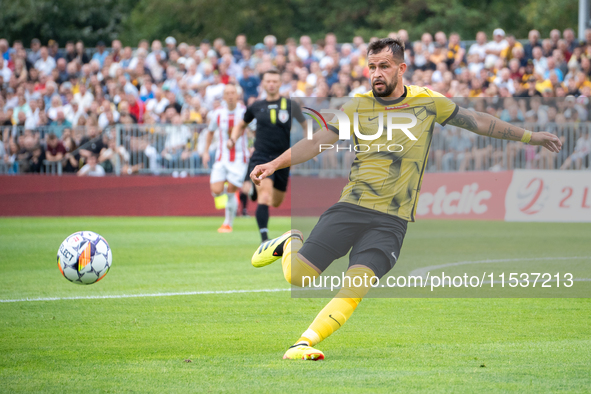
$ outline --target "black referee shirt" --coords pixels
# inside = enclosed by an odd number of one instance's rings
[[[298,122],[304,122],[305,119],[298,104],[293,102],[288,98],[283,97],[274,101],[260,100],[255,102],[246,110],[243,118],[246,123],[250,123],[253,119],[257,119],[256,132],[256,137],[254,145],[255,153],[262,153],[266,155],[277,157],[290,148],[290,134],[292,119],[292,114]]]

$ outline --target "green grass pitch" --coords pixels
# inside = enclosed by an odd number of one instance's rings
[[[75,299],[0,302],[0,392],[108,392],[386,392],[589,392],[591,385],[591,300],[584,298],[562,299],[413,298],[365,299],[346,325],[317,347],[327,355],[322,363],[281,360],[284,350],[299,337],[328,299],[292,299],[288,291],[122,298]],[[240,290],[288,289],[279,264],[256,270],[248,263],[259,238],[254,219],[237,219],[233,234],[217,234],[220,218],[0,218],[0,300]],[[405,272],[405,262],[424,261],[436,264],[460,261],[544,256],[548,257],[589,256],[590,224],[562,224],[425,221],[410,224],[402,255],[392,274]],[[68,234],[81,230],[92,230],[106,237],[114,253],[113,267],[103,281],[90,286],[76,286],[60,276],[55,257],[59,244]],[[278,235],[291,226],[288,218],[271,218],[271,235]]]

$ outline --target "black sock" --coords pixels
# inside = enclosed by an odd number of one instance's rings
[[[247,209],[247,205],[248,197],[246,194],[241,191],[240,191],[239,195],[239,199],[242,206],[241,212],[242,210],[243,215],[246,214]]]
[[[253,202],[258,200],[258,194],[256,188],[256,187],[253,183],[251,186],[251,190],[250,197]]]
[[[256,218],[259,229],[261,235],[262,241],[266,241],[268,238],[268,232],[267,228],[269,219],[269,206],[267,205],[259,204],[256,211]]]

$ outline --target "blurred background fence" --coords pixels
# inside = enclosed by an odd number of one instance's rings
[[[83,127],[61,129],[41,128],[36,132],[18,127],[9,127],[2,130],[3,134],[12,136],[4,140],[9,152],[0,161],[0,174],[39,173],[49,175],[76,174],[85,163],[84,151],[95,151],[106,174],[117,175],[147,174],[154,175],[192,176],[209,174],[212,163],[204,163],[201,159],[205,143],[205,124],[174,125],[170,124],[146,125],[133,124],[109,127],[91,138],[93,131]],[[591,141],[589,136],[591,122],[550,122],[545,124],[520,122],[515,124],[533,131],[550,131],[558,135],[563,143],[563,150],[557,155],[539,147],[521,143],[483,137],[453,126],[435,127],[426,172],[496,171],[518,169],[561,169],[590,170]],[[293,174],[326,177],[338,177],[347,176],[355,154],[355,147],[348,141],[340,141],[337,149],[328,150],[309,162],[295,166],[292,170]],[[67,152],[58,160],[49,160],[47,154],[47,139],[49,131],[58,135]],[[293,141],[300,139],[302,132],[298,124],[293,130]],[[214,139],[211,145],[213,151],[219,142]],[[22,150],[18,151],[13,141],[18,141]],[[211,157],[216,158],[212,151]]]

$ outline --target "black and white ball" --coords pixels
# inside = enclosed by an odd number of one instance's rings
[[[110,268],[112,263],[112,252],[107,242],[102,236],[90,231],[81,231],[68,236],[62,243],[59,248],[57,255],[57,262],[61,273],[69,281],[77,284],[86,285],[92,284],[99,281],[106,275]]]

